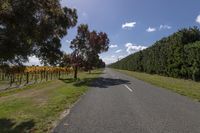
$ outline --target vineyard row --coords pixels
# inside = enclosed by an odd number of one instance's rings
[[[5,81],[9,82],[10,86],[10,87],[14,84],[18,86],[24,84],[34,83],[51,80],[55,79],[59,79],[65,77],[70,74],[73,70],[73,68],[69,67],[59,67],[35,66],[26,67],[22,66],[15,66],[11,67],[5,66],[1,66],[0,69],[0,79],[1,81]]]

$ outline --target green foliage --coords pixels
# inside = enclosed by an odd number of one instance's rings
[[[61,57],[59,65],[62,67],[71,67],[71,55],[69,54],[65,54],[67,53],[63,54],[62,59]]]
[[[5,62],[17,63],[19,64],[27,61],[29,56],[36,55],[44,64],[57,65],[57,60],[61,57],[62,53],[60,50],[61,46],[60,39],[67,34],[67,29],[75,26],[77,22],[77,14],[75,9],[71,9],[66,7],[62,8],[59,0],[4,0],[0,2],[0,62],[1,64]]]
[[[187,64],[183,67],[187,70],[185,70],[188,77],[196,81],[196,80],[200,80],[200,41],[196,42],[192,44],[188,45],[184,47],[185,54],[187,55],[185,61],[186,59]]]
[[[92,70],[93,67],[100,67],[105,66],[105,63],[101,62],[103,61],[99,59],[99,54],[108,50],[109,46],[109,39],[106,33],[100,32],[98,33],[95,31],[90,32],[88,25],[82,24],[79,26],[78,26],[76,38],[72,40],[70,47],[73,51],[71,56],[72,58],[72,60],[71,60],[74,67],[74,78],[77,78],[77,75],[78,67],[82,67],[86,70]]]
[[[184,29],[180,30],[172,35],[166,38],[164,38],[159,41],[158,41],[152,46],[144,50],[131,55],[115,63],[110,65],[110,67],[121,69],[137,71],[144,72],[152,74],[158,74],[172,77],[189,79],[196,80],[194,81],[200,80],[200,32],[198,28],[194,27],[195,28]]]

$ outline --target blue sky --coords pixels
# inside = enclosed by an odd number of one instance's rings
[[[78,25],[83,23],[89,25],[90,30],[94,30],[106,32],[110,39],[110,43],[111,47],[108,52],[101,54],[101,58],[108,64],[109,63],[115,62],[118,58],[122,58],[130,54],[143,49],[152,45],[155,41],[160,39],[171,34],[179,29],[186,27],[191,27],[196,26],[200,27],[200,0],[61,0],[61,5],[77,9],[79,18],[78,21]],[[76,26],[68,31],[68,35],[62,39],[62,49],[68,53],[70,52],[69,45],[69,41],[75,37],[76,33]]]

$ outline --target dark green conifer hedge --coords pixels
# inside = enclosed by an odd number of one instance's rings
[[[117,62],[110,65],[110,67],[127,70],[135,71],[144,72],[152,74],[156,74],[173,77],[179,78],[190,79],[197,81],[200,80],[200,31],[197,27],[193,27],[195,28],[182,29],[168,37],[162,39],[156,42],[155,44],[148,48],[142,51],[133,54]]]

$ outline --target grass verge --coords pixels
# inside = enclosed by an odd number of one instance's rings
[[[39,133],[50,132],[54,122],[58,119],[60,115],[64,110],[68,108],[80,98],[80,96],[84,94],[88,89],[88,84],[93,80],[98,77],[102,70],[95,70],[93,74],[89,74],[82,71],[79,75],[80,78],[78,82],[71,79],[56,80],[38,84],[28,86],[23,89],[16,91],[11,91],[1,94],[0,101],[0,133],[19,133],[30,132]],[[82,83],[77,86],[80,81]],[[84,80],[89,79],[91,80]]]
[[[142,80],[154,85],[171,90],[182,95],[189,97],[200,102],[200,82],[196,82],[189,80],[180,79],[168,77],[161,76],[157,75],[153,75],[144,73],[137,72],[124,70],[120,70],[114,69],[115,70],[136,78],[140,80]]]

